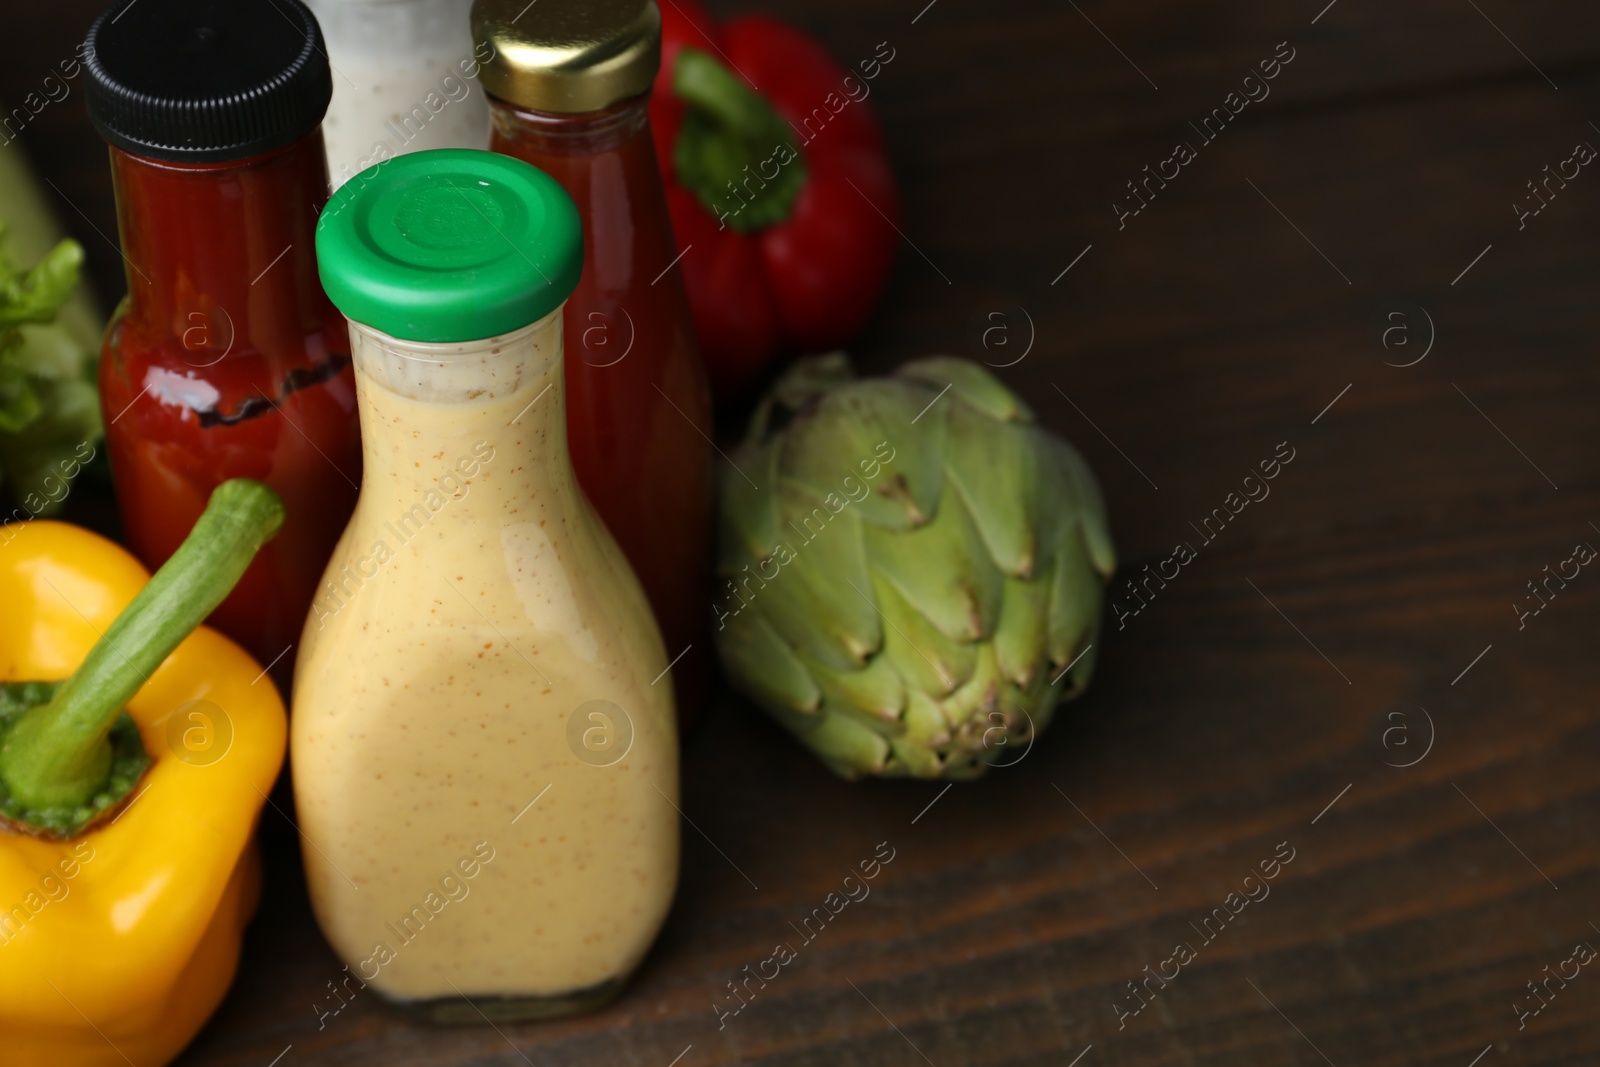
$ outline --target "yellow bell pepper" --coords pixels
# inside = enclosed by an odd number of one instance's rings
[[[217,1007],[235,974],[243,929],[257,904],[260,880],[253,830],[285,755],[286,713],[274,688],[251,657],[219,633],[197,625],[231,588],[260,545],[282,524],[282,502],[261,483],[238,480],[220,486],[189,539],[153,579],[129,553],[93,533],[59,522],[33,521],[0,531],[0,683],[64,679],[52,697],[0,725],[0,800],[8,818],[0,839],[0,1058],[12,1067],[160,1067],[175,1058]],[[108,738],[125,707],[150,762],[123,798],[115,797]],[[18,819],[35,819],[67,835],[25,827]]]

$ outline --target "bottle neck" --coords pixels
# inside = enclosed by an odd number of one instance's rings
[[[185,350],[215,355],[252,350],[294,353],[304,351],[306,336],[323,330],[337,315],[321,289],[316,267],[314,237],[317,218],[330,193],[321,130],[316,130],[282,148],[247,160],[208,164],[179,164],[143,158],[114,147],[109,149],[130,300],[129,317],[153,337],[173,337]]]
[[[515,514],[516,501],[551,492],[566,506],[578,507],[566,431],[561,307],[512,334],[471,342],[425,343],[402,340],[353,322],[350,333],[361,417],[364,461],[363,508],[405,506],[435,488],[447,499],[459,494],[466,471],[482,468],[483,478],[473,483],[474,509],[506,507],[505,514]]]
[[[515,143],[522,152],[545,156],[586,157],[614,151],[648,132],[649,92],[620,102],[602,111],[575,113],[554,113],[526,109],[489,94],[492,127],[495,137]]]
[[[636,352],[626,374],[643,364],[653,366],[670,351],[682,352],[681,362],[699,364],[693,352],[691,313],[677,263],[678,254],[648,116],[649,94],[642,94],[602,111],[578,114],[556,114],[526,110],[491,96],[491,149],[526,161],[550,174],[572,197],[584,222],[584,266],[567,308],[568,343],[585,366],[601,370],[618,364],[627,352]],[[576,376],[572,386],[581,411],[594,411],[593,383]],[[655,390],[645,387],[650,403],[656,403]]]

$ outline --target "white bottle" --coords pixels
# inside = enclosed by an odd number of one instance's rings
[[[471,0],[307,0],[321,25],[333,73],[333,97],[321,128],[326,142],[332,186],[336,188],[363,169],[412,151],[437,148],[484,148],[488,137],[487,103],[477,77],[481,63],[492,54],[490,45],[473,43],[470,27]]]

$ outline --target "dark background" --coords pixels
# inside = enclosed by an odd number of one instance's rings
[[[233,993],[182,1062],[195,1065],[534,1064],[930,1064],[1556,1066],[1600,1061],[1600,975],[1584,971],[1521,1028],[1513,1004],[1583,941],[1600,946],[1598,574],[1584,572],[1519,630],[1525,584],[1599,536],[1595,345],[1600,177],[1590,165],[1520,230],[1511,205],[1581,142],[1600,147],[1600,8],[1555,0],[1297,0],[1285,3],[784,0],[758,5],[817,32],[844,64],[894,46],[872,95],[903,184],[905,245],[882,310],[852,349],[869,371],[938,351],[981,357],[1087,456],[1103,482],[1126,579],[1159,560],[1283,441],[1295,461],[1122,630],[1108,614],[1095,683],[1023,760],[975,784],[841,783],[740,700],[724,699],[686,746],[684,875],[671,921],[629,994],[596,1016],[539,1025],[437,1031],[410,1023],[366,994],[317,1026],[336,962],[309,920],[289,826],[267,811],[268,887]],[[105,157],[74,87],[21,137],[89,260],[106,309],[123,289]],[[14,105],[73,51],[98,2],[8,3],[0,38],[0,97]],[[721,1031],[711,1004],[884,840],[897,851],[865,901],[851,906]],[[1282,841],[1295,851],[1264,902],[1251,905],[1123,1030],[1112,1006],[1146,965],[1156,965]],[[1285,40],[1296,54],[1270,88],[1120,231],[1111,204],[1146,164],[1156,164]]]

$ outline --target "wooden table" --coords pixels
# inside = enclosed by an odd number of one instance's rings
[[[1518,226],[1528,183],[1600,138],[1600,18],[1593,5],[1496,0],[1174,3],[781,0],[767,6],[817,31],[846,63],[889,41],[896,55],[872,89],[905,188],[904,250],[882,311],[854,348],[870,370],[939,350],[985,358],[1088,457],[1103,481],[1123,562],[1119,585],[1187,540],[1199,556],[1121,624],[1108,612],[1096,682],[1021,761],[975,784],[841,783],[739,699],[723,699],[686,746],[684,875],[669,924],[626,998],[601,1014],[549,1024],[438,1030],[412,1023],[365,994],[319,1021],[339,965],[309,918],[292,830],[267,812],[268,888],[233,991],[183,1065],[796,1064],[1302,1065],[1444,1067],[1590,1064],[1600,1060],[1600,974],[1588,968],[1538,1001],[1525,985],[1563,967],[1578,942],[1600,945],[1598,574],[1582,571],[1534,617],[1526,585],[1600,537],[1596,284],[1600,284],[1600,175],[1587,166]],[[76,96],[45,113],[23,139],[65,198],[58,209],[88,250],[104,293],[121,291],[105,166]],[[94,5],[76,0],[8,12],[0,92],[14,101],[72,47]],[[883,841],[895,855],[864,898],[803,945],[793,928]],[[1194,528],[1284,442],[1295,458],[1210,542]],[[788,939],[799,959],[719,1027],[728,985]],[[1194,130],[1265,59],[1294,56],[1211,142]],[[1160,167],[1182,140],[1196,152],[1136,216],[1126,183]],[[1291,855],[1268,884],[1244,879],[1275,856]]]

